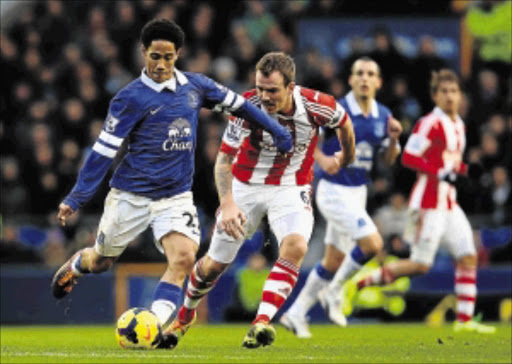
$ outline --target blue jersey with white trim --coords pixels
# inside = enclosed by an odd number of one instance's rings
[[[389,109],[383,105],[373,100],[371,112],[368,117],[364,116],[352,92],[351,92],[338,101],[347,111],[352,121],[355,135],[355,159],[353,163],[346,167],[342,168],[334,175],[329,175],[325,171],[321,170],[319,174],[319,178],[323,178],[331,182],[347,186],[358,186],[367,184],[371,182],[370,174],[376,152],[381,146],[385,145],[385,141],[388,136],[388,124],[391,113]],[[322,146],[322,152],[327,155],[332,155],[341,149],[340,144],[335,132],[324,128],[324,138]]]
[[[154,199],[170,197],[191,189],[194,170],[194,159],[198,122],[198,114],[202,106],[217,111],[227,111],[234,112],[246,102],[242,97],[203,75],[175,70],[175,77],[163,83],[156,83],[144,74],[124,88],[111,100],[107,117],[100,135],[79,174],[77,182],[69,195],[63,201],[74,209],[83,205],[91,198],[109,169],[122,143],[127,143],[127,153],[115,171],[109,186]]]

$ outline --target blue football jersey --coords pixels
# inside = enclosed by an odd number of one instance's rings
[[[373,164],[375,153],[381,146],[388,136],[388,124],[391,113],[389,109],[383,105],[373,100],[371,112],[368,117],[364,116],[352,91],[343,98],[338,101],[347,111],[352,121],[355,135],[355,159],[353,163],[346,167],[340,169],[338,173],[334,175],[329,175],[320,169],[319,178],[323,178],[331,182],[348,186],[358,186],[370,183],[370,174]],[[338,139],[335,132],[325,129],[324,140],[322,146],[323,153],[327,155],[332,155],[341,149]]]
[[[170,197],[191,189],[194,171],[194,153],[196,146],[198,116],[201,106],[218,111],[234,111],[241,107],[246,101],[239,95],[203,75],[175,70],[175,77],[163,83],[156,83],[142,72],[142,75],[117,93],[110,103],[109,110],[100,135],[79,174],[77,182],[69,195],[63,201],[74,209],[81,206],[91,198],[109,169],[122,143],[127,143],[127,152],[115,171],[109,186],[154,199]]]

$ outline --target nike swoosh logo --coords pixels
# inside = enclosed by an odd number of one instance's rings
[[[156,108],[158,109],[150,110],[150,114],[153,115],[157,113],[163,106],[159,106],[161,107]]]

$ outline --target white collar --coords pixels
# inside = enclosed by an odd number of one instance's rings
[[[175,77],[163,82],[159,83],[155,82],[149,77],[145,74],[146,69],[144,68],[141,73],[141,80],[145,85],[158,92],[161,92],[165,88],[166,88],[172,91],[176,91],[176,80],[181,86],[189,82],[186,76],[175,67],[174,72]]]
[[[295,112],[294,116],[298,116],[303,114],[306,112],[302,97],[300,93],[301,87],[299,86],[295,86],[293,92],[293,97],[295,105]]]
[[[453,121],[442,109],[437,106],[436,106],[433,111],[434,114],[440,117],[445,119],[447,121],[453,122]],[[459,115],[457,113],[455,120],[458,123],[463,123],[463,122]]]
[[[350,91],[345,97],[346,100],[349,108],[352,115],[362,115],[363,113],[360,107],[355,98],[353,91]],[[372,98],[371,109],[371,116],[375,118],[379,116],[378,106],[376,101]]]

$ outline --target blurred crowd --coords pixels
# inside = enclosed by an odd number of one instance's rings
[[[108,187],[107,177],[95,196],[66,227],[59,227],[55,218],[57,206],[74,184],[81,164],[101,130],[110,98],[140,74],[143,64],[138,37],[143,24],[154,17],[172,19],[184,28],[187,39],[176,66],[181,70],[204,73],[239,93],[254,86],[254,65],[265,52],[278,50],[291,54],[297,60],[297,84],[328,92],[339,98],[348,92],[347,79],[352,61],[362,55],[369,55],[380,64],[384,81],[378,100],[389,106],[404,128],[402,146],[417,119],[433,108],[428,91],[429,72],[448,65],[437,53],[435,40],[427,34],[421,37],[415,58],[406,57],[396,45],[391,32],[384,26],[377,26],[371,33],[372,42],[369,47],[356,38],[351,42],[351,55],[343,60],[330,59],[314,48],[298,52],[296,26],[300,19],[316,17],[395,15],[450,16],[456,21],[467,18],[468,30],[473,33],[474,49],[471,74],[466,77],[461,114],[467,125],[467,161],[481,166],[481,173],[460,182],[459,201],[476,228],[509,226],[511,222],[511,101],[510,54],[489,51],[485,46],[490,31],[478,29],[478,16],[498,19],[503,6],[509,12],[510,2],[488,0],[471,2],[422,2],[420,10],[416,0],[405,1],[402,7],[390,10],[387,2],[372,2],[373,8],[362,11],[356,2],[323,0],[253,1],[73,1],[52,0],[36,2],[28,2],[11,14],[8,22],[2,19],[0,57],[3,84],[1,99],[0,130],[1,166],[2,262],[22,260],[58,265],[80,246],[93,245],[96,227]],[[227,119],[203,109],[201,113],[194,190],[203,225],[203,237],[207,241],[218,202],[213,179],[213,165]],[[405,214],[406,198],[416,176],[398,164],[389,170],[377,165],[369,192],[368,210],[377,217],[387,237],[396,237],[402,228],[397,221]],[[155,249],[145,247],[147,259],[161,259]],[[139,244],[150,236],[144,235],[132,244]],[[128,251],[124,259],[131,259]]]

